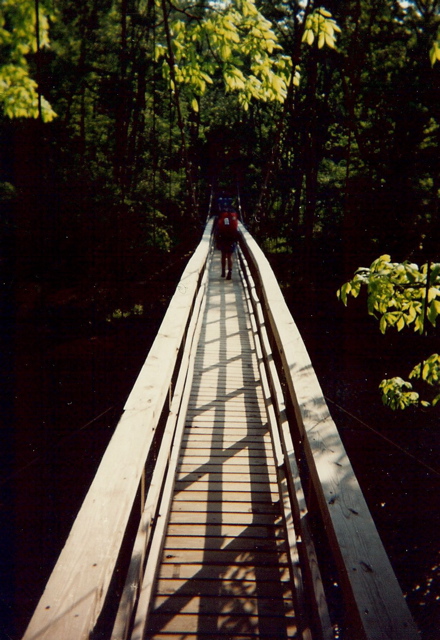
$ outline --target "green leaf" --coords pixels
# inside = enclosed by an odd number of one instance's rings
[[[436,325],[436,321],[439,311],[437,305],[440,305],[437,300],[434,300],[429,304],[427,312],[427,317],[430,323],[434,326]]]
[[[225,61],[229,59],[231,55],[231,48],[229,45],[225,44],[223,44],[220,50],[220,55],[222,60]]]
[[[350,293],[351,289],[351,284],[350,282],[346,282],[337,292],[338,298],[342,301],[345,306],[347,306],[347,295]]]
[[[437,60],[440,60],[440,45],[438,41],[434,41],[430,50],[429,54],[431,65],[433,66]]]
[[[334,37],[330,36],[329,34],[325,34],[325,43],[331,48],[335,48],[335,41]]]
[[[418,316],[415,321],[414,324],[414,330],[415,332],[419,332],[419,334],[423,334],[424,330],[424,323],[423,318],[422,316]]]

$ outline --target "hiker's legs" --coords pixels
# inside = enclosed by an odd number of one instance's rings
[[[227,255],[228,268],[228,272],[227,279],[230,280],[231,278],[233,261],[232,256],[233,256],[232,252],[229,252]]]

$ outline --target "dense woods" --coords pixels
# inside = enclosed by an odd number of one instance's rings
[[[347,274],[386,246],[395,259],[430,256],[437,230],[439,65],[431,64],[429,50],[436,41],[438,22],[437,2],[366,2],[328,3],[326,21],[340,27],[329,43],[303,37],[305,15],[313,11],[312,3],[261,3],[260,14],[252,2],[238,2],[231,7],[129,1],[72,3],[39,1],[41,35],[37,46],[32,36],[37,21],[33,3],[5,3],[2,53],[4,88],[2,130],[4,142],[2,201],[16,211],[12,225],[21,253],[27,253],[28,273],[88,274],[111,267],[120,273],[135,266],[147,247],[167,251],[193,221],[204,218],[211,187],[241,192],[249,220],[257,211],[262,233],[301,252],[302,271],[308,275],[313,263],[313,248],[323,239],[337,249]],[[31,78],[39,80],[36,95],[13,109]],[[21,38],[5,36],[21,29]],[[288,87],[293,67],[295,82]]]
[[[372,396],[364,383],[372,374],[360,364],[356,397],[381,397],[377,386],[387,374],[407,377],[417,362],[429,362],[425,378],[437,385],[440,360],[431,354],[439,348],[434,324],[439,310],[434,303],[419,336],[397,315],[383,337],[368,316],[364,294],[345,311],[335,293],[358,267],[367,267],[382,255],[395,263],[427,264],[420,281],[430,303],[440,295],[438,260],[440,173],[440,0],[358,0],[315,2],[234,0],[229,3],[156,0],[3,0],[0,9],[0,230],[2,279],[5,448],[5,505],[15,498],[7,477],[33,458],[27,440],[34,428],[40,435],[36,449],[47,441],[45,422],[63,436],[69,427],[58,427],[63,412],[34,409],[57,401],[53,398],[25,399],[36,379],[66,375],[43,350],[70,340],[109,340],[108,349],[135,350],[137,355],[110,382],[113,399],[83,396],[83,407],[69,425],[73,430],[123,398],[149,343],[144,334],[154,333],[184,261],[197,242],[211,203],[221,192],[240,197],[243,219],[268,253],[328,392],[352,412],[363,408],[349,402],[343,382],[333,380],[334,368],[360,347],[343,331],[370,332],[364,341],[390,356],[386,363],[376,362]],[[434,640],[440,624],[438,537],[419,571],[415,567],[403,586],[426,640]],[[436,468],[439,441],[433,417],[416,406],[402,422],[414,424],[430,441],[428,462]],[[6,589],[2,606],[9,634],[21,632],[38,593],[31,594],[23,609]],[[16,532],[24,515],[15,514],[2,542],[20,551],[28,538]],[[41,551],[46,574],[68,525],[48,535],[54,549]],[[397,418],[379,405],[373,419],[396,428]],[[411,541],[393,551],[405,582],[401,552],[415,542]],[[122,326],[137,338],[113,338]],[[327,351],[318,334],[334,338]],[[383,517],[384,537],[394,524]],[[410,275],[410,281],[396,283],[405,289],[419,276]],[[61,494],[51,498],[55,508],[63,501]],[[421,588],[427,588],[422,607],[418,599]],[[14,429],[25,424],[22,440]],[[4,575],[10,578],[11,566],[6,561]],[[97,459],[109,430],[94,454]],[[88,384],[100,389],[95,376]],[[438,521],[438,512],[425,516]]]

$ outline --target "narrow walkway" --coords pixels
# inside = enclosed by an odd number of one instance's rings
[[[196,365],[168,529],[148,627],[148,640],[169,639],[199,640],[265,638],[278,639],[296,637],[296,623],[293,608],[285,540],[273,455],[250,320],[242,285],[235,267],[231,283],[220,278],[220,259],[217,251],[211,263],[204,321],[196,358]]]

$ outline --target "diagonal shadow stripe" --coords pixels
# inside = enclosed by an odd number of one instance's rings
[[[231,633],[247,633],[257,626],[255,621],[245,622],[250,613],[245,604],[249,599],[249,588],[246,584],[246,576],[253,578],[259,568],[264,570],[264,580],[253,579],[257,608],[252,612],[261,627],[261,618],[266,618],[274,638],[287,638],[285,617],[286,613],[285,597],[290,594],[289,587],[280,580],[280,570],[287,565],[287,560],[280,564],[278,552],[268,553],[264,558],[264,565],[258,567],[258,550],[249,550],[244,560],[241,539],[246,537],[244,533],[235,539],[221,551],[233,552],[236,562],[229,560],[227,569],[223,564],[208,564],[202,567],[191,579],[187,581],[151,613],[148,626],[148,633],[150,637],[159,632],[197,595],[193,586],[193,581],[208,581],[212,584],[209,596],[202,595],[200,599],[210,599],[205,606],[205,611],[211,613],[210,617],[203,616],[203,631],[198,634],[218,633],[216,616],[226,615],[223,622]],[[211,601],[213,597],[222,597],[217,606]],[[223,578],[228,568],[228,582],[226,586]],[[264,600],[268,600],[260,613],[259,601],[261,606]],[[230,612],[225,614],[225,607],[230,608]],[[209,550],[204,557],[209,559]]]
[[[252,523],[244,527],[240,535],[231,540],[222,535],[222,514],[217,500],[225,494],[224,483],[230,475],[222,466],[254,442],[260,433],[262,441],[269,434],[264,405],[257,394],[260,384],[258,379],[256,357],[241,284],[234,280],[231,287],[211,276],[203,327],[196,359],[200,369],[195,372],[191,398],[195,404],[204,387],[204,374],[219,373],[214,389],[211,380],[207,392],[212,392],[212,398],[191,409],[191,426],[186,427],[186,433],[196,433],[198,412],[212,411],[212,437],[200,451],[209,456],[208,460],[180,478],[178,493],[190,487],[202,477],[206,477],[207,495],[205,533],[209,542],[205,539],[196,555],[201,557],[202,567],[186,580],[168,597],[163,598],[149,618],[148,637],[176,627],[174,632],[183,638],[189,629],[178,631],[178,624],[187,624],[190,617],[186,614],[189,604],[197,594],[197,585],[209,583],[208,592],[199,589],[196,628],[192,631],[199,639],[255,635],[280,640],[287,638],[285,597],[288,586],[280,580],[280,569],[287,566],[287,557],[280,560],[279,537],[275,538],[275,526],[271,527],[263,542],[266,548],[273,544],[272,550],[263,551],[258,545],[262,543],[252,537],[252,526],[259,521],[263,499],[267,498],[267,510],[272,512],[273,523],[279,522],[280,510],[274,508],[271,495],[274,470],[269,472],[270,445],[255,453],[259,466],[250,466],[248,458],[244,458],[247,471],[242,473],[250,495]],[[227,400],[244,399],[244,407],[239,410],[244,416],[239,428],[247,430],[232,443],[223,439],[232,424],[224,422]],[[231,366],[244,378],[237,388],[228,388],[227,379]],[[170,545],[164,552],[168,566],[181,556]],[[242,351],[232,353],[226,341],[240,337]],[[249,576],[255,588],[255,599],[249,599]],[[185,462],[186,444],[185,442],[179,469]],[[174,564],[175,574],[179,574],[180,562]],[[216,356],[218,360],[205,364],[205,360]],[[213,260],[211,270],[218,268],[218,261]],[[252,377],[248,368],[252,361]],[[209,517],[216,510],[218,517]],[[231,304],[236,312],[231,313]],[[213,331],[218,334],[211,338]]]

